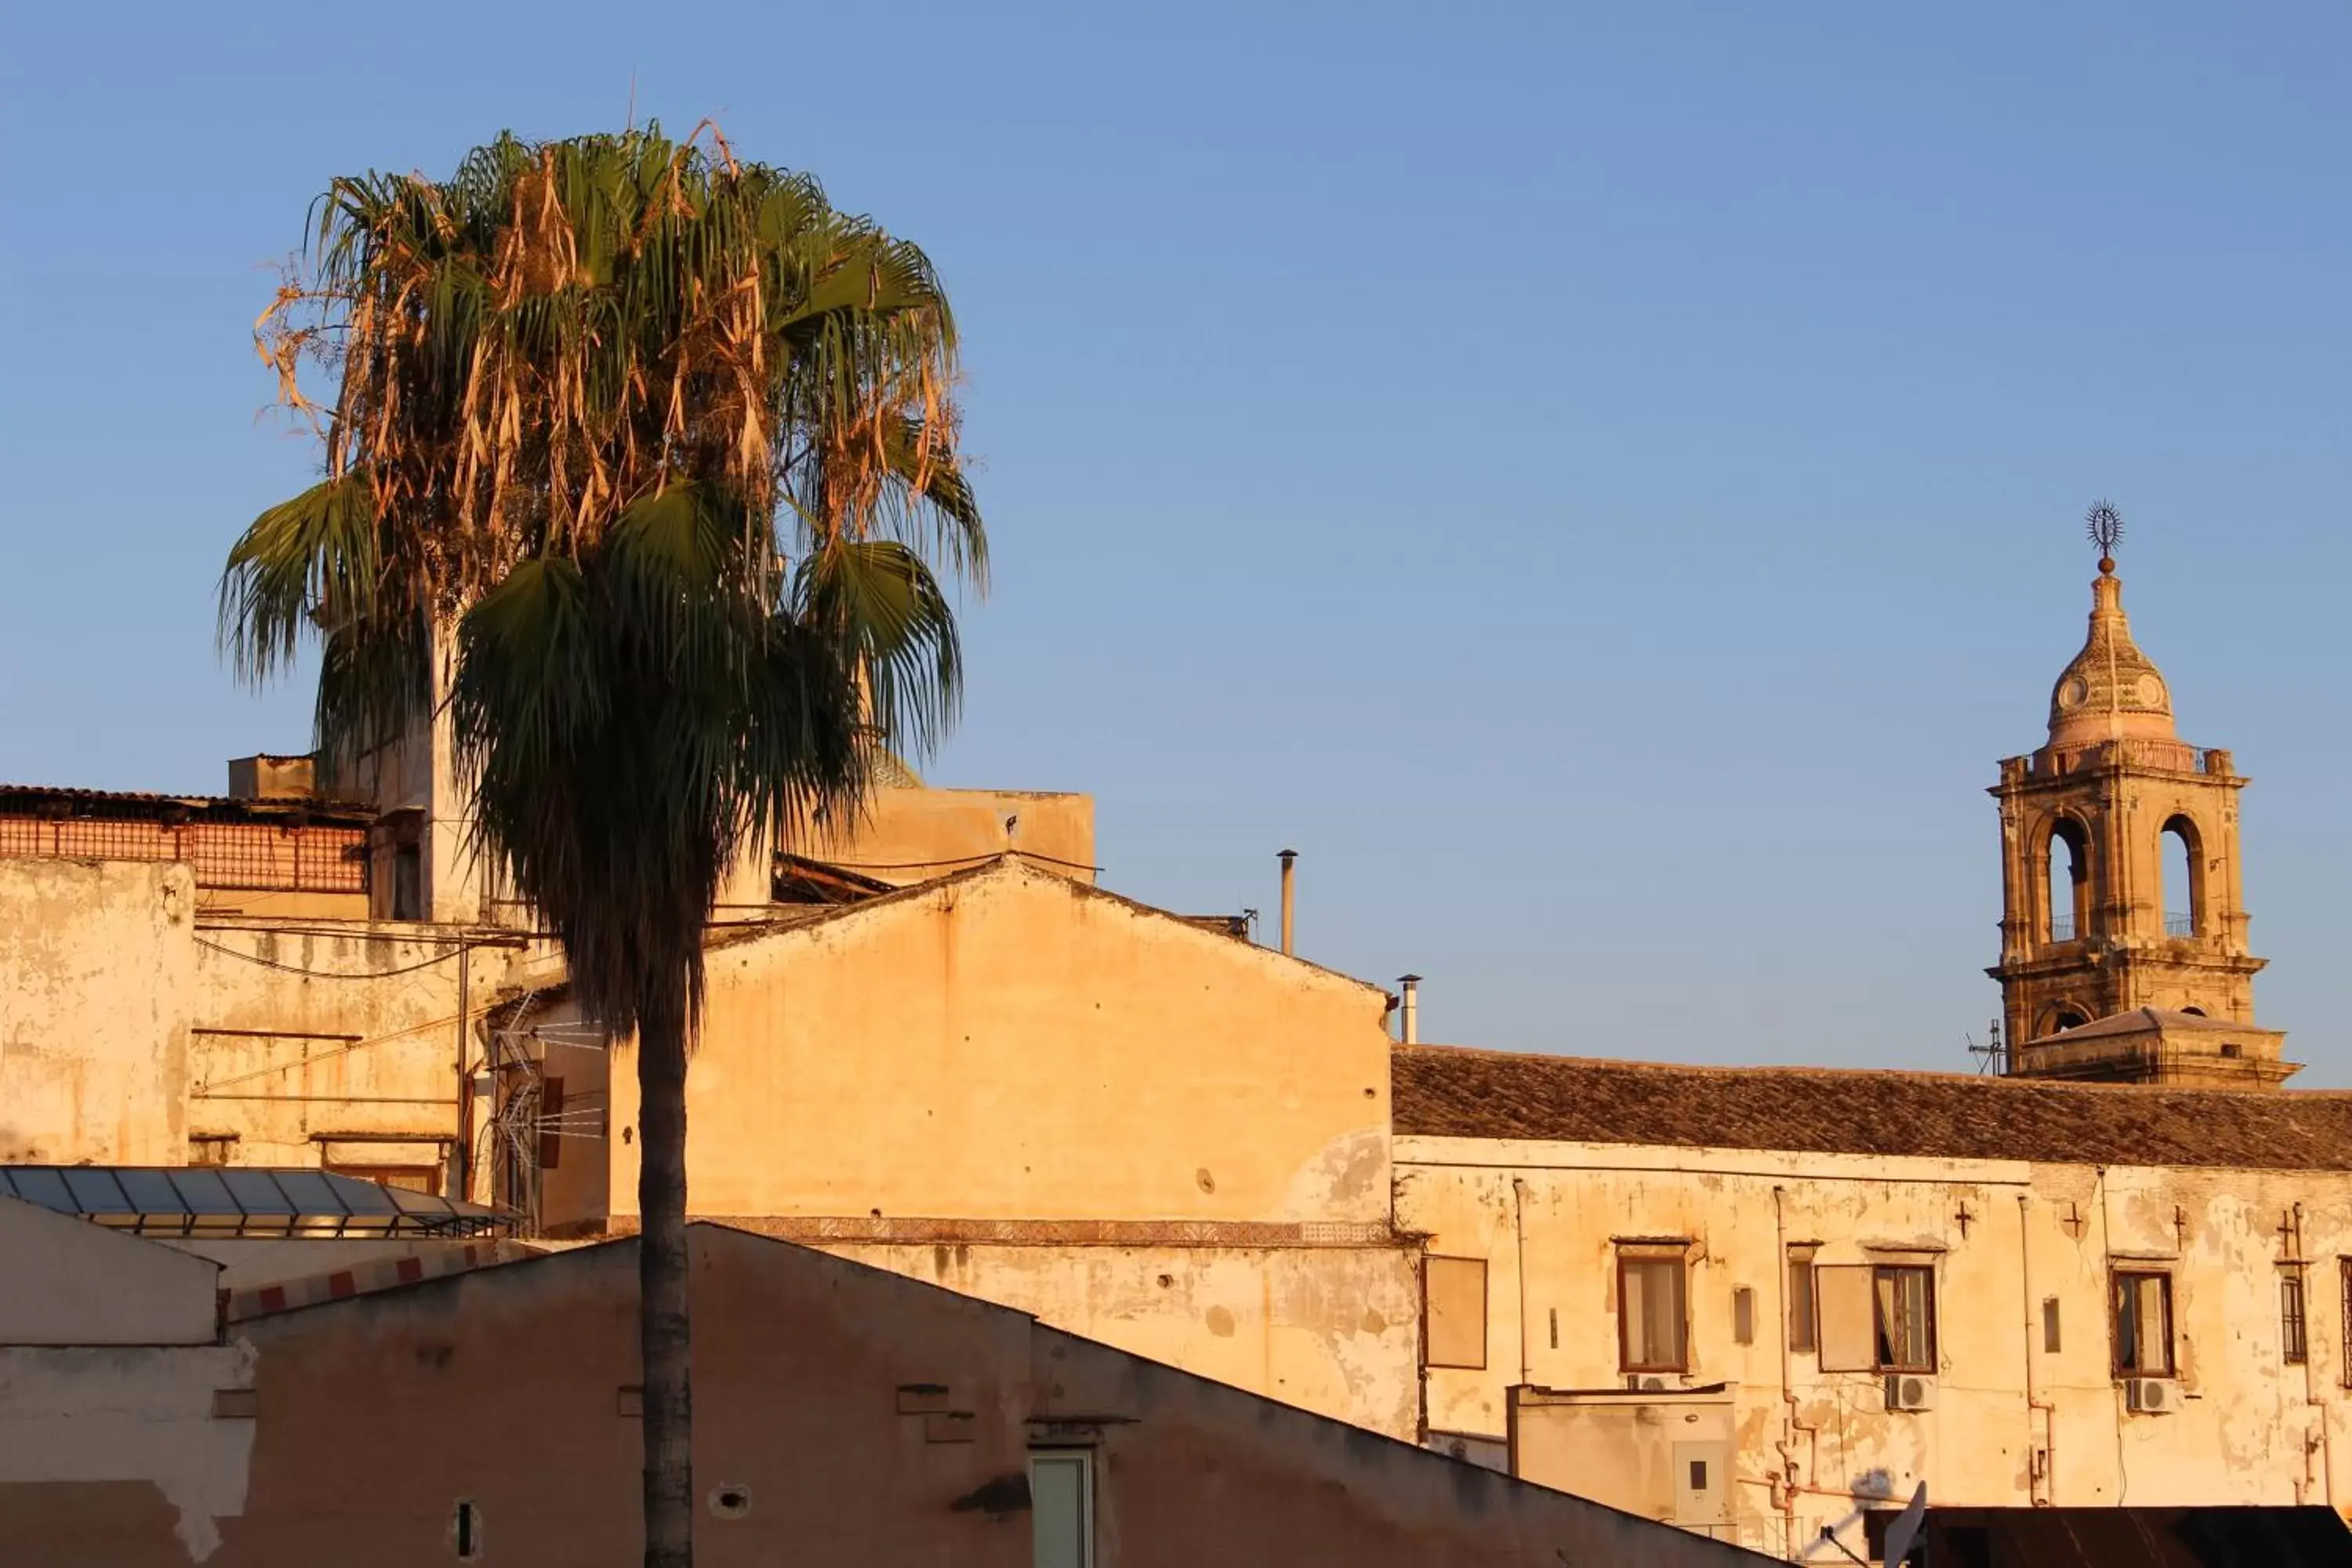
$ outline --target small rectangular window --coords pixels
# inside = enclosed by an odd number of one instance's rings
[[[2169,1274],[2158,1272],[2117,1270],[2113,1276],[2111,1294],[2115,1375],[2121,1377],[2168,1377],[2173,1373],[2172,1309]]]
[[[1755,1293],[1751,1287],[1736,1287],[1733,1292],[1733,1338],[1738,1345],[1751,1345],[1754,1342],[1754,1311]]]
[[[419,921],[423,919],[422,868],[421,846],[413,843],[398,846],[394,851],[391,919],[396,921]]]
[[[1428,1366],[1482,1369],[1486,1365],[1487,1267],[1485,1259],[1430,1256],[1424,1262],[1424,1360]]]
[[[2292,1365],[2306,1363],[2308,1354],[2303,1274],[2299,1266],[2290,1266],[2279,1271],[2283,1361]]]
[[[1817,1338],[1812,1254],[1811,1248],[1791,1248],[1788,1257],[1786,1307],[1789,1348],[1793,1352],[1811,1352],[1816,1348]]]
[[[1094,1568],[1095,1468],[1090,1450],[1036,1450],[1030,1455],[1034,1568]]]
[[[1557,1351],[1559,1343],[1559,1314],[1556,1307],[1549,1310],[1549,1347]]]
[[[2049,1297],[2043,1300],[2042,1309],[2043,1346],[2045,1353],[2055,1354],[2061,1352],[2062,1346],[2060,1298]]]
[[[2343,1382],[2347,1388],[2352,1388],[2352,1257],[2339,1258],[2340,1311],[2339,1316],[2344,1342],[2341,1361]]]
[[[1687,1367],[1685,1293],[1685,1263],[1682,1258],[1621,1254],[1619,1261],[1619,1317],[1622,1368],[1628,1372],[1683,1372]]]

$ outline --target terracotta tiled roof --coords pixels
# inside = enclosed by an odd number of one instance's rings
[[[1392,1054],[1393,1124],[1396,1134],[2089,1163],[2352,1170],[2352,1093],[2225,1091],[2071,1084],[1916,1072],[1674,1066],[1423,1046],[1396,1047]]]

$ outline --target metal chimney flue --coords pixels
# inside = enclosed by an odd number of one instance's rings
[[[1297,851],[1286,848],[1278,852],[1280,866],[1280,951],[1287,956],[1295,953],[1295,907]]]
[[[1402,1044],[1412,1045],[1418,1043],[1418,987],[1423,976],[1409,973],[1400,977],[1400,1028]]]

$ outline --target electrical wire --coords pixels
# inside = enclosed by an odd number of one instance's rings
[[[819,865],[852,870],[891,869],[919,869],[929,868],[970,865],[1011,857],[1036,860],[1076,869],[1100,873],[1102,867],[1016,848],[982,854],[910,862],[886,863],[843,860],[827,860],[814,862]]]
[[[390,970],[361,972],[321,971],[281,963],[198,938],[194,939],[196,945],[230,957],[271,969],[311,978],[352,980],[373,980],[406,974],[449,962],[461,954],[463,948],[409,965]]]

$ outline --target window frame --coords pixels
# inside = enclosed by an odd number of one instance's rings
[[[1621,1247],[1617,1252],[1616,1304],[1621,1372],[1627,1373],[1687,1373],[1691,1364],[1687,1251],[1659,1247]],[[1633,1316],[1627,1309],[1629,1274],[1635,1269],[1673,1269],[1675,1337],[1675,1358],[1672,1362],[1638,1362],[1633,1359]]]
[[[2339,1321],[2343,1342],[2340,1362],[2340,1378],[2345,1387],[2352,1389],[2352,1256],[2339,1257]]]
[[[2283,1364],[2298,1365],[2306,1363],[2309,1358],[2308,1295],[2301,1264],[2288,1264],[2279,1268],[2281,1337]]]
[[[2114,1268],[2110,1269],[2109,1316],[2113,1375],[2117,1379],[2171,1378],[2177,1374],[2177,1311],[2171,1270],[2143,1268]],[[2133,1323],[2132,1339],[2136,1344],[2146,1338],[2146,1325],[2139,1319],[2141,1294],[2136,1288],[2126,1297],[2126,1283],[2158,1280],[2164,1320],[2161,1370],[2148,1366],[2143,1354],[2136,1363],[2126,1363],[2124,1327],[2127,1312]]]
[[[1819,1353],[1818,1299],[1814,1271],[1816,1247],[1792,1246],[1787,1248],[1783,1291],[1785,1332],[1789,1349],[1792,1353]]]
[[[1895,1373],[1932,1376],[1939,1367],[1936,1268],[1931,1264],[1874,1262],[1872,1266],[1872,1291],[1874,1373]],[[1898,1340],[1884,1319],[1884,1299],[1880,1292],[1880,1283],[1889,1276],[1918,1276],[1923,1282],[1925,1361],[1917,1364],[1894,1360],[1891,1353]],[[1889,1353],[1879,1353],[1880,1345],[1887,1347]]]
[[[1049,1463],[1076,1463],[1079,1476],[1079,1568],[1095,1568],[1099,1560],[1098,1535],[1097,1457],[1093,1447],[1066,1446],[1058,1447],[1034,1447],[1029,1449],[1025,1475],[1031,1490],[1032,1563],[1037,1563],[1040,1545],[1037,1536],[1038,1512],[1034,1504],[1036,1469],[1041,1460]]]

